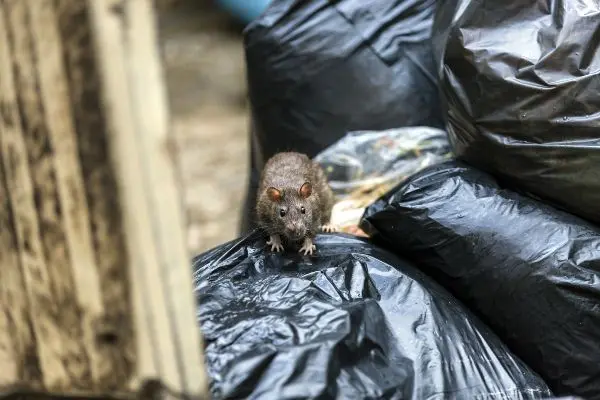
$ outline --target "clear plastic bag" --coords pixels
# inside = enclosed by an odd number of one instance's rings
[[[408,177],[426,167],[450,159],[452,155],[446,132],[439,129],[428,127],[405,127],[381,131],[361,131],[351,132],[316,156],[314,160],[323,167],[337,201],[332,212],[332,223],[338,226],[342,232],[365,235],[356,227],[366,207]]]

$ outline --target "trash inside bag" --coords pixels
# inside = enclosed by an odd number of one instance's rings
[[[451,157],[450,149],[446,132],[436,128],[424,127],[407,127],[380,131],[359,131],[350,133],[317,155],[314,159],[323,167],[330,185],[336,196],[336,203],[333,209],[331,221],[340,231],[355,234],[362,234],[357,227],[366,207],[407,177],[428,166],[445,161]]]
[[[194,261],[198,317],[205,340],[205,354],[213,399],[457,399],[537,399],[550,397],[551,393],[541,378],[510,353],[494,334],[442,288],[403,260],[358,238],[341,234],[319,235],[316,240],[317,256],[305,257],[295,253],[274,253],[266,249],[264,237],[256,231],[248,236],[221,246],[197,257]]]
[[[500,1],[449,0],[440,2],[433,32],[435,55],[439,60],[440,81],[448,108],[448,128],[455,152],[458,157],[525,191],[547,200],[589,220],[600,222],[600,180],[597,173],[600,160],[600,54],[598,50],[598,37],[600,33],[600,2],[586,0]]]
[[[489,175],[459,162],[448,162],[427,168],[409,179],[367,209],[361,225],[368,233],[410,258],[426,272],[447,288],[482,318],[506,344],[534,370],[540,374],[557,395],[577,395],[587,399],[600,399],[600,239],[600,229],[584,220],[502,187]]]
[[[293,149],[313,157],[349,132],[360,130],[380,130],[409,126],[428,126],[440,128],[444,126],[439,99],[439,94],[430,40],[435,4],[435,0],[343,0],[334,2],[327,0],[273,0],[263,14],[245,30],[245,51],[252,124],[250,186],[242,230],[247,231],[255,226],[252,212],[260,173],[266,161],[277,152]]]

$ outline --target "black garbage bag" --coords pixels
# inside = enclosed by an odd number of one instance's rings
[[[546,384],[506,349],[496,336],[441,287],[399,258],[360,239],[340,234],[317,236],[317,256],[304,257],[296,253],[274,253],[266,249],[264,237],[256,232],[208,252],[194,259],[196,291],[199,307],[198,315],[206,345],[205,351],[213,399],[454,399],[537,399],[552,396]]]
[[[460,162],[447,162],[422,170],[368,208],[361,223],[362,229],[409,257],[426,272],[434,277],[481,317],[517,355],[544,378],[557,395],[578,395],[587,399],[600,399],[600,229],[590,223],[525,196],[503,188],[489,175]]]
[[[446,0],[438,6],[433,38],[442,89],[447,106],[448,128],[454,150],[458,157],[525,191],[595,222],[600,222],[600,128],[600,52],[598,47],[600,31],[600,5],[599,1],[563,0],[526,1],[516,0],[494,1]]]
[[[279,151],[292,150],[302,152],[312,157],[350,131],[375,130],[412,126],[444,127],[430,39],[436,0],[273,0],[263,15],[252,23],[245,31],[245,48],[248,84],[252,120],[251,137],[251,170],[248,196],[242,228],[246,232],[255,226],[252,210],[260,172],[266,160]]]

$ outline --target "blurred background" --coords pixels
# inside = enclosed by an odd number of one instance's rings
[[[177,141],[179,154],[178,165],[183,182],[183,195],[188,224],[188,246],[191,254],[197,254],[236,237],[247,182],[248,158],[248,114],[242,32],[244,25],[211,0],[157,0],[161,46],[172,121],[172,131]]]

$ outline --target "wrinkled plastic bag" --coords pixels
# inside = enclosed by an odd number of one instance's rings
[[[350,133],[317,155],[314,160],[322,166],[336,197],[336,203],[333,209],[331,222],[344,233],[363,234],[356,228],[366,207],[407,177],[428,166],[445,161],[451,157],[450,149],[446,132],[436,128],[424,127],[409,127],[378,131],[360,131]]]
[[[225,244],[197,257],[194,261],[198,317],[205,340],[205,355],[213,399],[454,399],[538,399],[552,396],[545,383],[507,350],[497,337],[443,289],[407,263],[393,255],[360,239],[343,235],[319,235],[316,240],[317,256],[304,257],[295,253],[273,253],[266,249],[264,237],[256,232],[238,240]]]
[[[593,221],[600,222],[600,181],[598,171],[600,160],[600,56],[598,37],[600,33],[600,2],[591,0],[497,1],[449,0],[440,3],[433,32],[441,84],[448,109],[449,133],[457,156],[517,187]]]
[[[408,256],[480,316],[518,356],[543,377],[557,395],[578,395],[587,399],[600,399],[600,229],[584,220],[502,187],[489,175],[459,162],[447,162],[426,169],[405,181],[402,185],[368,208],[361,226],[377,240],[385,241],[391,247]]]
[[[251,170],[242,231],[249,231],[255,224],[253,209],[261,170],[267,160],[277,152],[291,150],[301,152],[313,157],[349,132],[360,130],[380,130],[408,126],[427,126],[443,128],[444,124],[439,103],[439,93],[430,41],[435,5],[434,0],[283,0],[273,0],[265,12],[245,30],[245,51],[252,124],[251,129]]]

